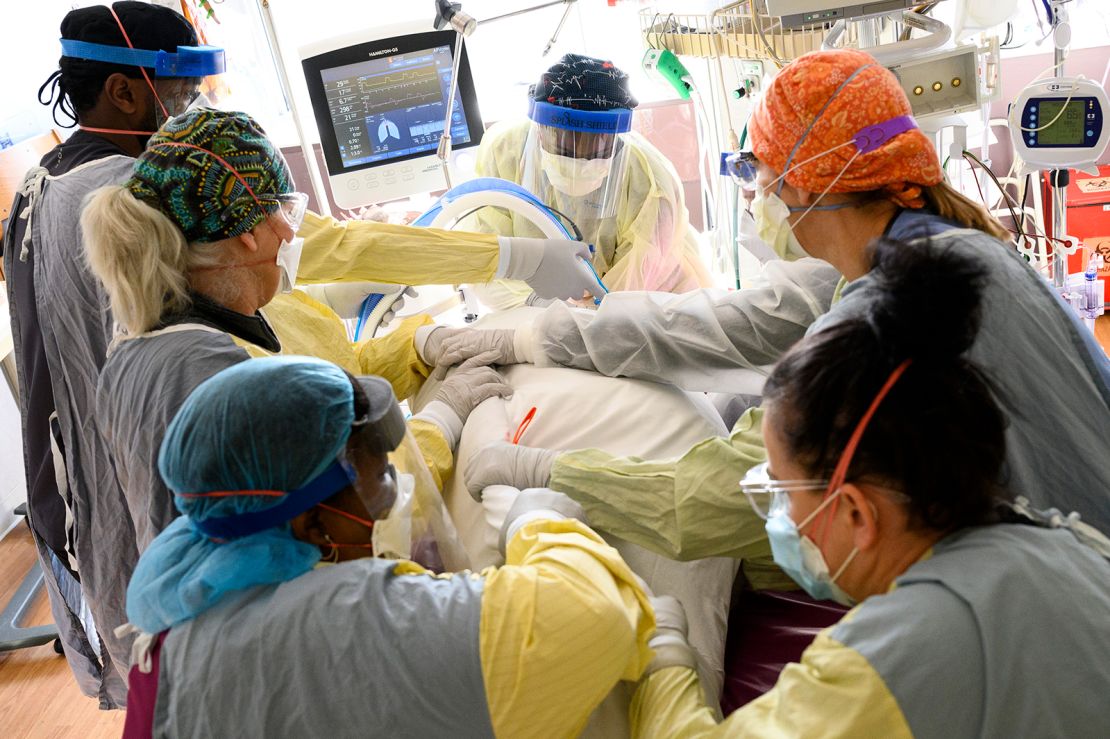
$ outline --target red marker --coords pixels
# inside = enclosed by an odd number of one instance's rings
[[[537,409],[536,407],[532,407],[525,416],[519,425],[512,439],[514,445],[518,444],[522,436],[536,415]]]

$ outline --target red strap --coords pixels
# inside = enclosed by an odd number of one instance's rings
[[[161,109],[163,114],[167,119],[170,118],[167,110],[161,100],[151,80],[144,67],[139,66],[139,69],[150,88],[156,101]],[[134,49],[133,45],[125,28],[112,5],[107,5],[108,9],[113,16],[117,23],[129,48]]]
[[[890,375],[871,403],[868,409],[858,423],[841,454],[823,498],[827,498],[842,486],[857,447],[867,426],[880,404],[911,363],[912,359],[906,359]],[[835,511],[839,502],[839,498],[834,500],[827,510],[830,515],[824,516],[824,511],[818,517],[824,517],[819,535],[823,543],[829,522],[834,518]]]
[[[140,672],[138,665],[132,666],[128,674],[128,686],[127,708],[123,733],[123,739],[150,739],[153,733],[154,715],[158,694],[160,663],[160,654],[165,638],[170,631],[166,630],[156,636],[150,648],[151,671],[147,673]]]

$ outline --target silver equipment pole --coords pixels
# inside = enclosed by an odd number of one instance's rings
[[[307,139],[295,101],[285,66],[284,58],[278,41],[270,11],[270,0],[257,0],[257,4],[270,47],[274,58],[281,88],[291,111],[296,131],[309,174],[312,188],[317,202],[319,214],[327,216],[331,215],[330,204],[313,148]]]

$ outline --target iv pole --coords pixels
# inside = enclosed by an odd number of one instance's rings
[[[1068,273],[1067,252],[1064,246],[1067,228],[1066,189],[1069,183],[1069,170],[1065,168],[1058,170],[1052,170],[1048,173],[1050,186],[1053,190],[1052,247],[1052,278],[1054,288],[1060,292],[1066,291]],[[1071,31],[1064,5],[1065,0],[1052,0],[1051,5],[1054,48],[1055,77],[1060,78],[1064,76],[1063,66],[1067,55],[1066,51],[1071,39]]]
[[[451,150],[451,124],[454,111],[456,81],[463,49],[464,39],[472,34],[481,25],[564,3],[566,7],[554,33],[545,46],[542,55],[546,56],[556,41],[569,15],[572,5],[577,0],[556,0],[532,7],[514,11],[480,21],[461,11],[461,3],[452,3],[447,0],[436,0],[436,16],[434,20],[434,30],[441,30],[448,26],[456,31],[453,65],[449,86],[449,91],[443,128],[436,154],[440,160],[447,188],[452,187],[448,163]]]
[[[319,214],[326,216],[331,216],[330,205],[313,147],[306,136],[285,67],[284,59],[274,26],[270,10],[270,0],[257,0],[257,4],[278,75],[282,91],[289,105],[316,200]]]

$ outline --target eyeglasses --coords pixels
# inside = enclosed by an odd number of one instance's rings
[[[258,198],[260,202],[276,202],[283,217],[295,233],[299,230],[304,218],[307,207],[308,199],[307,194],[299,192],[280,194],[260,194]]]
[[[819,479],[797,480],[777,480],[770,476],[768,463],[764,462],[751,468],[739,483],[741,489],[755,513],[765,520],[781,509],[789,511],[790,505],[789,493],[804,490],[822,490],[828,487],[830,481]]]
[[[246,194],[232,201],[225,209],[222,215],[224,221],[232,218],[238,206],[248,203],[263,210],[268,215],[279,212],[295,234],[302,224],[307,207],[308,199],[307,194],[298,192],[289,193],[260,193],[256,195]],[[278,206],[276,211],[268,204],[274,204]]]
[[[748,187],[754,186],[757,174],[757,159],[752,151],[739,151],[725,157],[725,169],[735,182]]]

